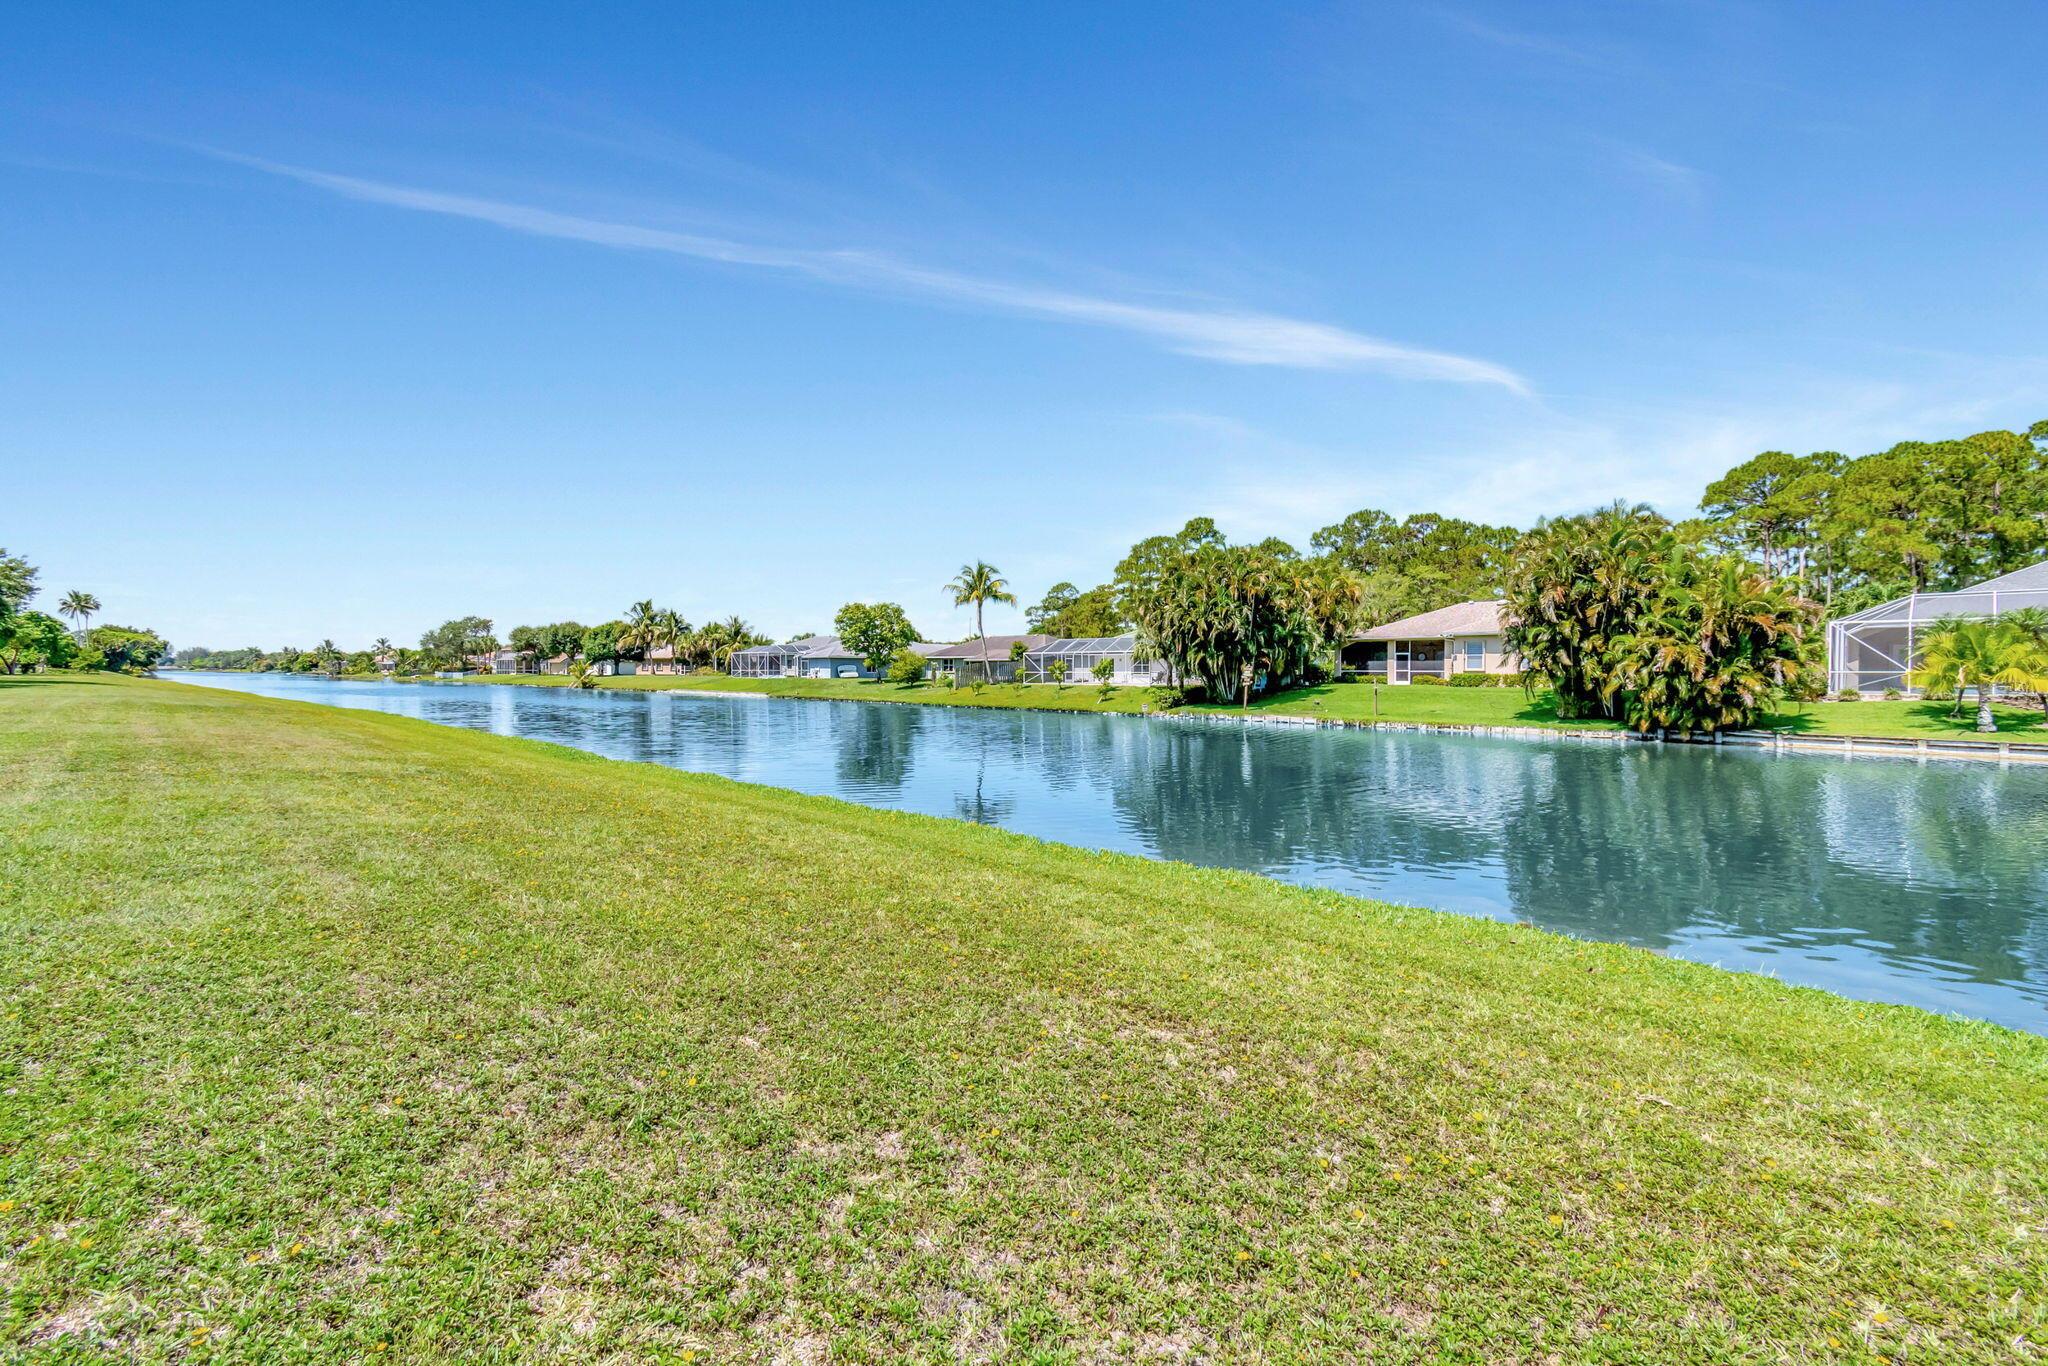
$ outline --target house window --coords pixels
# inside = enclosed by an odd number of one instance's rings
[[[1468,640],[1463,644],[1464,656],[1464,669],[1468,671],[1482,671],[1485,667],[1485,646],[1482,640]]]

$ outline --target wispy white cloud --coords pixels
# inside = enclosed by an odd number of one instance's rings
[[[1611,68],[1618,63],[1611,53],[1572,43],[1544,34],[1494,23],[1463,11],[1446,9],[1437,11],[1440,17],[1469,36],[1493,46],[1546,58],[1565,64],[1593,69]]]
[[[1381,373],[1406,378],[1495,386],[1523,396],[1532,390],[1516,371],[1489,361],[1387,341],[1323,323],[1258,312],[1137,303],[925,267],[869,250],[777,247],[657,227],[585,217],[527,205],[330,173],[215,151],[220,158],[359,201],[482,222],[513,231],[619,249],[653,251],[728,265],[797,274],[840,286],[875,289],[986,308],[993,311],[1106,327],[1147,337],[1176,352],[1232,364]]]
[[[1604,145],[1613,163],[1624,173],[1673,198],[1696,204],[1703,200],[1709,183],[1707,174],[1697,168],[1662,157],[1636,146],[1606,139]]]

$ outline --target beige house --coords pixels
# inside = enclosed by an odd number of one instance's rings
[[[1504,675],[1519,672],[1519,661],[1507,650],[1501,616],[1502,600],[1466,602],[1390,622],[1355,635],[1339,652],[1343,671],[1394,684],[1404,684],[1423,676],[1443,678],[1468,671]]]

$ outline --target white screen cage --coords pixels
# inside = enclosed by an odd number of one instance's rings
[[[1954,592],[1910,594],[1833,622],[1827,626],[1829,692],[1882,693],[1893,689],[1903,693],[1915,691],[1910,675],[1917,663],[1922,639],[1930,627],[1949,618],[1990,619],[2025,608],[2048,609],[2048,560],[2036,565]]]
[[[1024,659],[1025,676],[1033,681],[1052,681],[1054,660],[1065,664],[1064,680],[1068,682],[1086,682],[1094,680],[1094,670],[1105,659],[1110,661],[1112,683],[1148,683],[1153,675],[1151,662],[1136,659],[1137,639],[1134,633],[1110,637],[1055,639],[1042,648],[1029,652]]]

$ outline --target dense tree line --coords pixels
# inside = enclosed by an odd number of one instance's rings
[[[1785,579],[1775,579],[1741,557],[1714,553],[1689,539],[1648,507],[1617,504],[1590,514],[1548,521],[1520,540],[1510,563],[1504,616],[1508,646],[1555,690],[1559,716],[1618,718],[1639,731],[1714,732],[1745,726],[1775,695],[1816,695],[1825,682],[1820,667],[1820,609]]]
[[[1701,499],[1702,530],[1725,547],[1754,559],[1767,572],[1792,579],[1835,617],[1911,592],[1953,590],[2048,558],[2048,419],[2022,432],[1995,430],[1953,439],[1902,442],[1884,451],[1851,459],[1831,451],[1799,456],[1780,451],[1762,452],[1711,483]]]
[[[90,626],[90,618],[102,609],[96,596],[79,590],[66,593],[56,610],[73,622],[69,627],[57,618],[28,607],[38,591],[39,570],[22,557],[0,547],[0,673],[14,674],[55,668],[141,673],[153,669],[170,651],[168,642],[151,630],[113,625]]]

